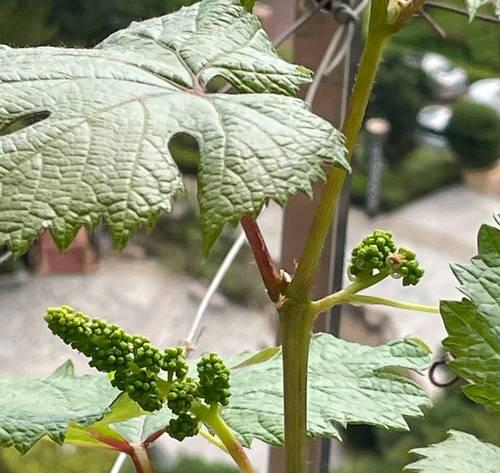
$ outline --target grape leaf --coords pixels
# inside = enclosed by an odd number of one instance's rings
[[[470,20],[474,19],[474,18],[478,11],[481,7],[487,4],[491,4],[495,6],[495,11],[496,15],[500,18],[500,0],[465,0],[465,4],[469,13]]]
[[[425,369],[430,361],[428,352],[412,340],[400,340],[375,348],[343,341],[327,334],[314,335],[310,352],[308,406],[308,436],[340,437],[339,428],[351,423],[363,423],[386,428],[406,430],[407,426],[403,416],[421,416],[420,406],[430,406],[430,400],[421,388],[406,378],[386,371],[389,366],[419,370]],[[222,414],[227,423],[237,434],[245,446],[249,446],[254,438],[275,445],[282,445],[284,438],[282,382],[282,360],[280,355],[262,363],[238,368],[231,372],[232,395],[229,406],[223,410]]]
[[[424,458],[407,466],[404,470],[420,473],[498,473],[500,470],[500,448],[488,443],[484,443],[480,441],[472,435],[456,431],[450,431],[448,439],[440,443],[424,448],[413,449],[412,452]]]
[[[90,376],[76,377],[72,363],[68,361],[47,378],[26,380],[0,380],[0,447],[14,447],[21,453],[25,453],[40,439],[46,436],[61,445],[65,439],[65,434],[70,424],[77,427],[91,425],[103,417],[109,410],[109,406],[118,395],[119,391],[112,387],[106,376]]]
[[[500,412],[500,229],[483,224],[478,235],[478,255],[468,264],[456,264],[451,267],[461,285],[460,289],[468,297],[461,301],[442,301],[440,307],[441,314],[449,336],[443,342],[444,347],[453,354],[454,359],[448,364],[458,375],[472,382],[464,388],[465,394],[475,401]]]
[[[166,427],[172,418],[176,417],[166,406],[160,410],[145,416],[131,418],[128,420],[113,425],[113,428],[127,440],[132,443],[139,443],[147,439],[152,434]]]
[[[137,23],[112,35],[95,49],[34,48],[18,49],[0,46],[0,246],[7,246],[17,255],[24,253],[42,230],[49,229],[58,247],[63,250],[69,246],[81,226],[93,227],[101,220],[107,220],[116,247],[122,248],[140,225],[151,227],[161,211],[170,211],[175,195],[183,189],[182,177],[168,148],[169,140],[178,133],[188,133],[197,140],[200,152],[198,197],[206,253],[227,223],[235,224],[244,213],[256,217],[270,198],[283,206],[289,194],[301,191],[312,194],[312,181],[324,178],[323,164],[336,164],[348,169],[341,135],[329,123],[311,113],[303,101],[290,97],[300,85],[310,81],[311,73],[305,68],[289,64],[279,58],[256,16],[243,8],[238,0],[205,0],[164,17]],[[208,92],[207,85],[216,76],[223,76],[241,95]]]

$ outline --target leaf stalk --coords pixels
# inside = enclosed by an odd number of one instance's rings
[[[133,445],[129,453],[132,460],[136,469],[137,473],[155,473],[155,471],[147,450],[141,443],[137,445]]]
[[[246,236],[253,254],[266,289],[271,300],[276,303],[281,299],[282,288],[284,284],[283,279],[273,263],[269,250],[256,221],[251,216],[243,216],[241,219],[241,224]]]
[[[239,468],[242,473],[257,473],[250,461],[241,444],[232,431],[220,415],[219,408],[215,405],[208,407],[198,403],[193,403],[191,410],[193,413],[201,422],[210,427],[220,440],[227,451],[231,456]]]

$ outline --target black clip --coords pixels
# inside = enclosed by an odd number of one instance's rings
[[[322,11],[333,15],[338,23],[345,24],[343,23],[355,22],[359,19],[355,12],[353,8],[357,2],[354,0],[332,0],[326,1],[316,0],[312,0],[313,5],[317,8],[319,7]]]

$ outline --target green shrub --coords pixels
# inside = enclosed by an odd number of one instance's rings
[[[457,155],[458,159],[463,166],[467,168],[479,168],[490,167],[496,163],[499,157],[500,143],[500,118],[495,110],[486,105],[464,101],[455,106],[452,117],[446,129],[446,134],[451,147]]]

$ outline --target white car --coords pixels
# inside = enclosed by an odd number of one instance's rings
[[[421,68],[430,80],[432,91],[436,99],[443,100],[452,100],[457,98],[464,94],[467,88],[468,80],[467,72],[462,68],[455,65],[443,55],[431,52],[424,53],[411,53],[406,56],[406,62],[411,66]]]
[[[500,116],[500,78],[492,78],[490,79],[485,79],[479,80],[470,85],[467,91],[466,98],[471,101],[487,105],[495,109]]]
[[[421,109],[417,115],[416,119],[419,126],[417,132],[417,136],[420,142],[438,147],[447,147],[447,138],[443,135],[452,115],[452,108],[447,105],[430,105]]]
[[[425,53],[421,62],[421,69],[428,75],[432,82],[433,91],[438,99],[448,100],[456,98],[466,92],[468,77],[466,71],[462,68],[456,66],[444,56],[434,53]]]

